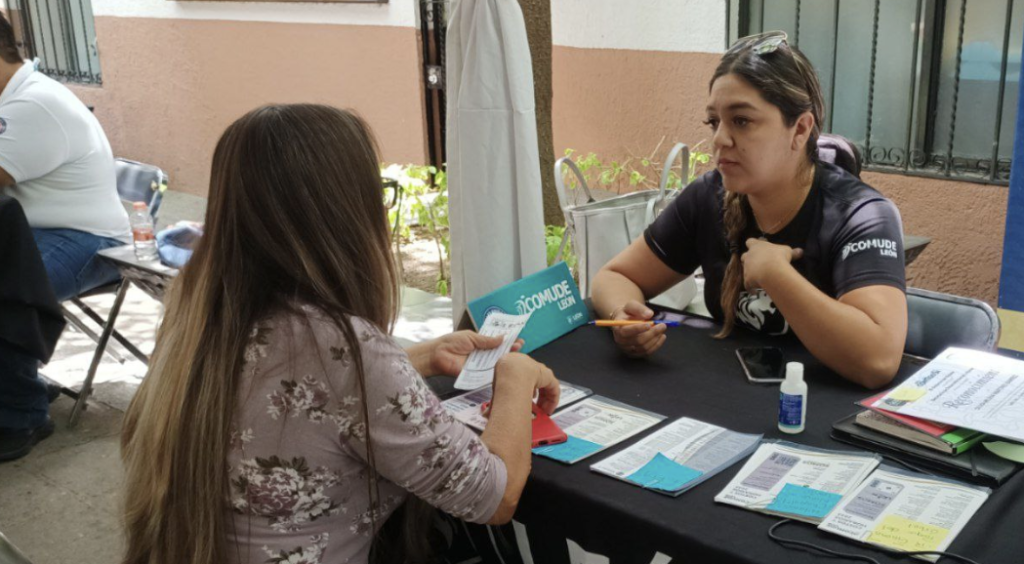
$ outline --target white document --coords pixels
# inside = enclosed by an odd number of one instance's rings
[[[990,353],[960,348],[949,348],[900,385],[875,402],[874,407],[902,414],[940,422],[1024,442],[1024,362]]]
[[[442,404],[448,412],[458,420],[471,427],[481,431],[486,427],[487,419],[482,415],[481,406],[492,399],[493,387],[489,385],[482,388],[445,400]],[[593,393],[590,389],[572,385],[565,382],[560,382],[560,396],[556,410],[589,396]]]
[[[551,419],[568,435],[568,440],[563,443],[538,447],[533,449],[533,453],[567,464],[572,464],[640,433],[664,420],[664,416],[626,405],[604,397],[593,396],[568,407],[555,414]]]
[[[888,468],[879,468],[849,496],[819,525],[819,529],[864,542],[902,551],[944,551],[990,495],[990,490],[944,479]],[[935,562],[939,557],[922,555],[917,557]]]
[[[567,434],[606,447],[619,443],[663,421],[666,417],[599,396],[594,396],[551,416],[555,423]]]
[[[760,446],[726,488],[715,497],[716,502],[733,505],[760,512],[788,517],[817,524],[827,514],[827,510],[817,515],[791,513],[775,502],[787,485],[803,488],[809,488],[821,496],[835,499],[829,509],[840,499],[854,490],[878,465],[881,459],[880,455],[818,449],[787,442],[767,442]]]
[[[592,465],[590,470],[635,484],[629,477],[651,462],[659,453],[679,464],[699,472],[700,476],[686,483],[685,488],[670,491],[654,490],[671,495],[679,495],[749,455],[759,443],[763,435],[743,434],[690,418],[683,417],[662,428],[631,447]]]
[[[497,336],[503,337],[503,342],[499,347],[488,350],[475,350],[468,357],[462,371],[455,382],[454,387],[461,390],[474,390],[492,383],[494,375],[494,368],[498,361],[510,351],[520,333],[529,320],[531,314],[517,315],[512,315],[499,312],[495,312],[488,315],[483,326],[479,329],[479,334],[490,337]]]

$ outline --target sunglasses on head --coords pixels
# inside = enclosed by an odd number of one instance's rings
[[[763,56],[772,53],[778,50],[782,44],[788,45],[788,36],[786,32],[782,31],[770,31],[764,33],[748,36],[740,39],[734,44],[734,48],[741,45],[745,47],[749,46],[756,55]]]

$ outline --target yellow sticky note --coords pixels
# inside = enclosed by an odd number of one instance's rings
[[[936,551],[949,534],[950,530],[924,523],[913,521],[897,515],[888,515],[870,534],[866,540],[869,542],[908,552],[919,551]]]
[[[927,389],[911,387],[901,387],[888,395],[886,399],[891,399],[900,401],[913,402],[923,397],[927,393]]]

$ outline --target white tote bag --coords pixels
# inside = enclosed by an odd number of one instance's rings
[[[603,266],[640,236],[671,199],[678,195],[679,191],[667,189],[669,172],[675,159],[681,157],[685,171],[689,166],[689,149],[685,144],[676,143],[665,162],[659,188],[639,191],[598,201],[592,195],[584,177],[575,164],[566,156],[555,162],[555,181],[560,204],[566,219],[566,228],[559,255],[563,252],[566,240],[571,239],[576,256],[580,290],[584,298],[590,298],[592,279]],[[656,304],[678,309],[684,309],[698,292],[694,279],[690,277],[651,301]],[[573,204],[562,175],[563,166],[568,166],[576,177],[578,184],[577,188],[586,199],[582,204]]]

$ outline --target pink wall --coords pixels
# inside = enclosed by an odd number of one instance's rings
[[[207,194],[210,161],[215,143],[228,124],[249,110],[268,103],[315,102],[353,109],[363,116],[376,132],[385,161],[422,163],[426,160],[422,87],[417,36],[415,28],[135,18],[96,17],[97,36],[102,49],[103,87],[73,87],[83,102],[93,106],[108,135],[116,155],[156,164],[168,172],[172,189],[200,195]]]

